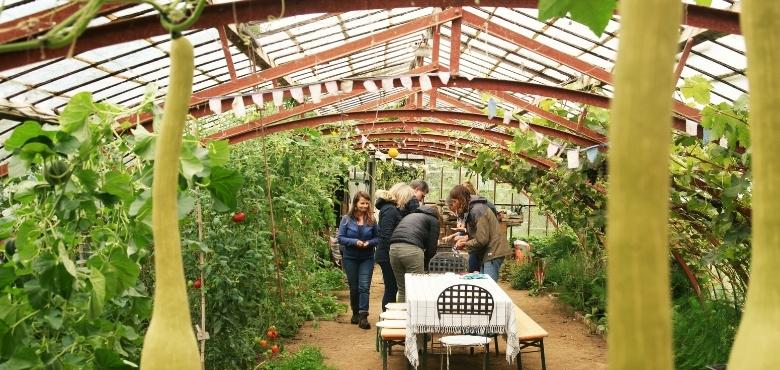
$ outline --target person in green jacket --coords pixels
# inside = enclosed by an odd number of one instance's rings
[[[500,268],[506,256],[512,254],[508,243],[499,227],[499,221],[485,198],[478,196],[473,196],[465,186],[457,185],[449,192],[449,199],[451,206],[451,210],[465,219],[467,235],[462,237],[456,237],[455,249],[473,251],[480,255],[482,262],[481,272],[498,281]]]

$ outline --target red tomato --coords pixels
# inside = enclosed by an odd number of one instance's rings
[[[276,344],[274,344],[271,348],[272,353],[276,354],[280,352],[280,347]]]
[[[246,216],[247,215],[243,212],[237,212],[232,216],[232,220],[235,222],[240,223],[244,221]]]
[[[202,280],[199,278],[193,282],[193,287],[196,289],[200,289],[202,286]]]

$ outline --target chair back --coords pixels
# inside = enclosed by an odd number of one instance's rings
[[[476,285],[468,284],[458,284],[449,287],[442,291],[438,297],[437,302],[437,307],[438,317],[441,321],[442,314],[475,315],[483,315],[488,317],[488,321],[492,318],[492,314],[494,310],[494,300],[491,293],[486,289]]]
[[[438,253],[429,261],[429,273],[443,273],[450,272],[459,273],[466,272],[467,268],[467,262],[465,258],[453,253]]]

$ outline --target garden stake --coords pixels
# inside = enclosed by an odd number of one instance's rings
[[[615,70],[615,95],[611,105],[609,181],[607,197],[608,305],[609,322],[608,343],[608,366],[612,369],[640,369],[669,370],[673,368],[668,232],[670,180],[669,170],[672,115],[673,71],[678,40],[682,6],[678,0],[627,0],[619,2],[621,19],[620,43]]]
[[[780,16],[780,1],[744,0],[741,12],[741,24],[745,39],[748,68],[748,80],[751,90],[749,99],[750,109],[750,136],[752,143],[752,201],[753,209],[751,271],[743,315],[731,353],[728,366],[729,370],[780,369],[780,287],[777,276],[780,265],[780,163],[776,159],[777,148],[780,143],[780,133],[776,125],[776,111],[780,103],[780,89],[777,85],[780,75],[780,35],[776,24]]]

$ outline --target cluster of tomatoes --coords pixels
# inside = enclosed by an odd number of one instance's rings
[[[264,338],[257,338],[256,341],[260,346],[267,354],[269,350],[272,355],[276,355],[282,350],[278,343],[276,343],[277,338],[279,338],[279,334],[275,326],[271,325],[268,329]]]

